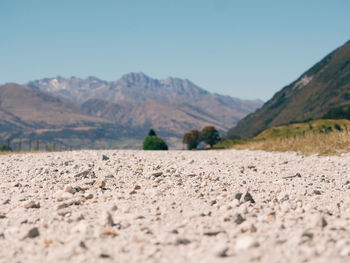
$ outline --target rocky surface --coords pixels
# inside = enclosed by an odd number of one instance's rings
[[[274,153],[246,151],[180,151],[158,152],[130,151],[75,151],[71,152],[9,155],[0,155],[0,262],[350,262],[350,154],[332,157],[309,156],[305,157],[292,153]]]

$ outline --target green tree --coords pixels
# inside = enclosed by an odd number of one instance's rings
[[[210,145],[211,149],[213,146],[213,145],[220,141],[220,138],[219,133],[214,126],[205,126],[200,133],[200,140],[205,142],[206,144]]]
[[[200,135],[199,131],[195,130],[191,130],[191,131],[184,134],[183,139],[183,143],[187,145],[187,149],[189,150],[196,149],[200,141]]]
[[[152,129],[151,128],[148,134],[148,136],[157,136],[156,132]]]
[[[148,136],[144,139],[143,144],[143,150],[168,150],[168,147],[164,140],[157,136],[154,130],[152,129],[151,129],[148,134]]]

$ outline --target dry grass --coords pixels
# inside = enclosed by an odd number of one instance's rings
[[[309,133],[302,136],[289,137],[273,138],[264,139],[264,140],[249,141],[244,144],[239,144],[231,146],[234,149],[249,149],[254,150],[277,151],[284,152],[289,151],[293,151],[298,152],[304,155],[320,154],[323,155],[332,155],[350,151],[350,131],[338,131],[340,132],[322,133]]]

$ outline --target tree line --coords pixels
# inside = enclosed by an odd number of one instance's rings
[[[209,146],[211,148],[220,141],[220,137],[219,133],[214,126],[206,126],[200,131],[194,129],[188,132],[183,135],[183,142],[188,150],[197,149],[198,145],[202,142]],[[155,131],[152,128],[143,142],[142,146],[143,150],[168,150],[168,147],[165,141],[157,135]]]
[[[219,133],[214,126],[206,126],[200,131],[194,129],[189,132],[185,133],[183,137],[183,143],[188,146],[187,147],[188,150],[196,149],[201,142],[204,142],[205,144],[210,146],[212,149],[214,145],[220,141],[220,137]]]

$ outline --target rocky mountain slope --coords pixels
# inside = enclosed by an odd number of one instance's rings
[[[322,117],[328,110],[339,107],[350,105],[350,41],[345,44],[331,53],[303,74],[295,81],[274,95],[272,99],[265,103],[263,107],[243,119],[233,128],[228,133],[228,137],[238,136],[242,138],[248,138],[257,134],[261,131],[267,128],[286,124],[294,122],[299,122],[311,119],[316,119]]]
[[[3,143],[8,139],[12,141],[12,145],[16,150],[21,143],[22,149],[27,149],[30,141],[37,140],[53,143],[60,146],[79,148],[90,148],[98,147],[97,143],[102,137],[104,141],[108,140],[112,141],[121,138],[126,134],[129,136],[135,136],[132,131],[127,131],[121,126],[103,119],[83,114],[78,106],[71,102],[60,97],[54,96],[48,93],[23,86],[15,84],[0,85],[0,137]]]
[[[15,84],[9,84],[0,86],[0,106],[4,112],[6,111],[12,115],[20,118],[24,122],[32,126],[43,127],[48,125],[52,126],[71,125],[86,122],[96,122],[97,118],[92,117],[81,114],[79,108],[75,105],[64,99],[51,95],[47,93],[31,89],[27,87]],[[104,122],[106,121],[98,120]]]
[[[160,135],[171,140],[179,140],[183,133],[191,129],[200,129],[207,125],[213,125],[222,131],[226,131],[239,120],[262,105],[261,100],[244,100],[210,93],[200,88],[188,80],[184,80],[176,78],[170,78],[163,80],[154,79],[142,73],[130,73],[116,81],[108,82],[92,77],[85,79],[60,77],[29,82],[28,86],[35,90],[44,91],[75,103],[85,115],[94,116],[123,126],[128,129],[145,133],[150,128],[156,129]]]
[[[198,87],[190,81],[173,78],[162,80],[153,79],[141,73],[131,73],[114,82],[108,82],[90,76],[86,79],[57,77],[44,79],[31,82],[26,85],[8,84],[0,86],[0,143],[4,143],[7,139],[11,140],[15,147],[22,147],[25,141],[30,145],[31,141],[38,140],[76,148],[139,148],[142,140],[150,128],[156,129],[159,134],[164,137],[172,148],[180,148],[182,133],[192,129],[200,129],[207,125],[215,125],[220,131],[225,131],[247,114],[262,105],[262,101],[245,101],[227,96],[212,94]]]

